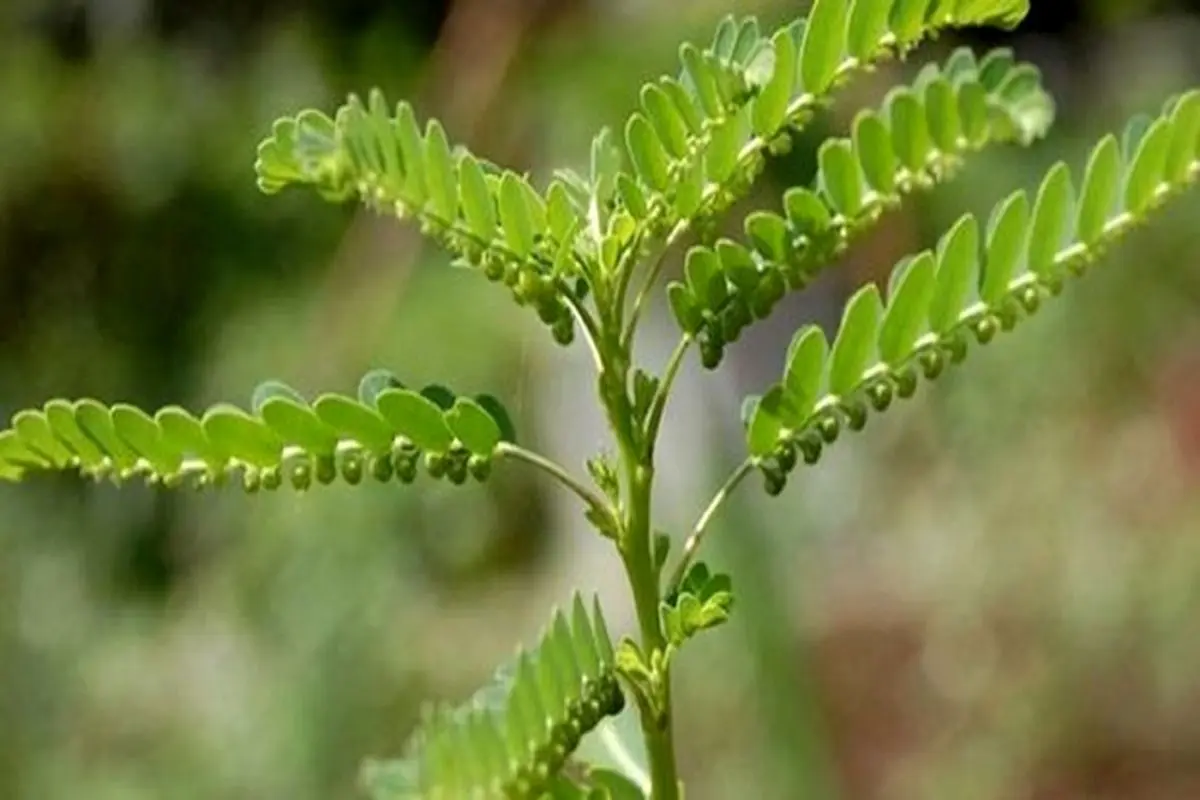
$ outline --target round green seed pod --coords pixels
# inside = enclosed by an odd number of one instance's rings
[[[547,325],[555,325],[562,316],[562,309],[557,298],[552,296],[548,298],[539,298],[536,308],[537,315],[542,322]]]
[[[247,466],[244,470],[242,476],[244,490],[248,493],[257,493],[261,487],[261,479],[259,469]]]
[[[394,463],[389,453],[382,455],[372,455],[369,460],[369,466],[372,477],[377,481],[383,483],[390,482],[395,475]]]
[[[869,415],[867,405],[860,400],[848,400],[842,405],[842,410],[846,417],[846,425],[851,431],[858,432],[864,429],[867,423]]]
[[[468,470],[473,478],[479,482],[484,482],[490,477],[492,466],[491,459],[484,456],[476,455],[472,455],[467,462]]]
[[[468,477],[467,460],[455,457],[449,457],[446,463],[446,476],[453,485],[460,486],[464,484]]]
[[[311,461],[307,458],[299,459],[288,466],[288,479],[293,488],[299,491],[305,491],[311,487],[313,479],[313,469]]]
[[[957,333],[946,343],[946,349],[951,363],[957,365],[962,363],[966,358],[968,351],[967,339],[961,333]]]
[[[786,487],[787,481],[787,477],[785,473],[777,468],[762,469],[764,491],[770,496],[775,497],[782,493]]]
[[[505,275],[505,266],[502,260],[492,255],[484,256],[483,271],[487,279],[492,282],[498,282],[504,279]]]
[[[815,465],[819,460],[823,451],[823,441],[818,435],[806,434],[798,440],[797,445],[805,463],[810,466]]]
[[[887,410],[892,404],[895,394],[893,385],[885,379],[872,384],[867,390],[867,396],[872,406],[876,411],[883,412]]]
[[[719,366],[723,358],[724,352],[724,348],[720,345],[710,341],[706,340],[701,342],[700,347],[701,364],[704,369],[713,370]]]
[[[359,450],[345,450],[340,460],[339,470],[344,481],[351,485],[358,485],[362,480],[365,470],[365,458]]]
[[[279,489],[282,483],[281,470],[277,467],[264,468],[261,472],[260,477],[263,490],[272,491]]]
[[[993,340],[1000,328],[1000,324],[996,318],[992,316],[985,316],[976,322],[972,328],[977,340],[981,344],[987,344]]]
[[[551,327],[551,331],[554,341],[561,346],[567,347],[573,343],[575,336],[575,327],[573,318],[568,314],[557,319]]]
[[[503,282],[512,289],[518,286],[522,273],[520,264],[516,263],[506,263],[504,268]]]
[[[317,456],[315,462],[315,476],[317,481],[323,485],[328,485],[332,483],[336,480],[338,473],[337,464],[335,456],[331,454],[323,454]]]
[[[897,396],[903,399],[910,399],[915,393],[918,386],[918,376],[916,371],[910,366],[895,375]]]
[[[797,460],[797,454],[795,446],[791,443],[786,441],[780,443],[775,452],[774,457],[783,473],[789,473],[795,468]]]
[[[832,411],[822,413],[815,426],[818,434],[823,441],[828,444],[832,444],[836,442],[841,432],[841,420],[837,413]]]
[[[922,372],[926,379],[935,380],[945,371],[946,360],[943,354],[937,349],[928,349],[921,352],[918,359]]]
[[[446,456],[440,453],[426,452],[423,457],[425,469],[430,476],[436,479],[442,478],[446,473],[448,466],[448,460]]]
[[[1036,288],[1031,286],[1026,288],[1020,293],[1019,300],[1026,313],[1031,315],[1036,313],[1041,308],[1041,294]]]

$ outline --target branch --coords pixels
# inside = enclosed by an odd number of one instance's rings
[[[712,520],[723,505],[745,478],[753,472],[756,463],[751,459],[747,459],[735,470],[714,496],[697,521],[684,546],[680,560],[672,574],[666,594],[669,598],[678,589],[701,544]]]

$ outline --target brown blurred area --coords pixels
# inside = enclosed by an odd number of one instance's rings
[[[708,560],[732,574],[740,595],[733,623],[699,642],[679,663],[679,743],[690,798],[846,798],[850,800],[1187,800],[1200,790],[1200,456],[1200,197],[1193,192],[1022,329],[973,354],[964,367],[842,443],[773,502],[751,486],[721,518]],[[199,408],[222,399],[245,402],[260,379],[281,378],[305,391],[349,390],[371,366],[505,398],[529,441],[577,468],[605,442],[584,354],[562,352],[480,277],[455,269],[411,228],[298,193],[266,198],[254,189],[253,150],[275,117],[378,86],[445,121],[453,139],[543,179],[555,166],[584,166],[592,133],[623,121],[643,80],[671,69],[681,39],[703,40],[731,9],[781,23],[804,6],[787,0],[729,3],[664,0],[7,0],[0,15],[0,414],[62,396]],[[426,699],[464,697],[576,587],[599,589],[619,630],[631,627],[617,562],[565,497],[526,472],[503,470],[486,487],[335,487],[301,496],[186,495],[88,485],[67,476],[0,488],[0,798],[350,799],[361,757],[397,753]],[[849,291],[932,239],[965,209],[982,211],[1062,157],[1081,170],[1089,143],[1200,80],[1200,9],[1195,2],[1034,1],[1031,19],[1012,36],[976,31],[922,49],[917,63],[959,45],[1008,46],[1040,65],[1061,106],[1056,133],[1036,148],[983,153],[958,181],[888,217],[826,280],[749,336],[717,375],[686,371],[663,450],[661,526],[678,534],[739,455],[738,403],[778,373],[791,332],[806,321],[834,322]],[[810,179],[817,143],[916,65],[900,65],[864,82],[770,171],[746,207],[775,207],[784,188]],[[643,357],[655,368],[675,340],[665,313],[652,317]]]

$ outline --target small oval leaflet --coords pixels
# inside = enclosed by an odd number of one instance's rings
[[[437,404],[420,394],[406,390],[391,389],[381,393],[377,399],[377,408],[394,430],[421,449],[436,453],[445,453],[451,448],[454,437],[446,423],[443,411]]]

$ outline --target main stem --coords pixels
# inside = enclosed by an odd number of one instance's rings
[[[632,405],[628,396],[628,352],[614,335],[600,351],[609,358],[604,369],[612,371],[601,375],[601,394],[611,427],[616,434],[625,480],[625,486],[620,551],[632,591],[640,632],[642,650],[648,658],[656,651],[665,651],[666,643],[659,615],[660,591],[658,570],[654,561],[652,531],[652,494],[654,478],[654,448],[642,446],[641,435],[635,428]],[[643,701],[639,701],[639,716],[646,747],[652,784],[651,800],[679,800],[680,793],[673,741],[670,699],[670,672],[664,675],[661,693],[655,708]],[[610,383],[604,379],[610,376],[617,378]]]
[[[632,590],[641,634],[643,652],[647,654],[663,650],[666,645],[659,614],[660,593],[658,572],[654,564],[651,530],[651,512],[654,469],[651,457],[639,457],[637,451],[622,447],[629,489],[627,498],[626,523],[622,545],[622,555]],[[646,745],[652,782],[652,800],[679,800],[678,779],[674,748],[670,701],[670,676],[668,672],[663,678],[660,714],[646,707],[639,708],[641,725]]]

